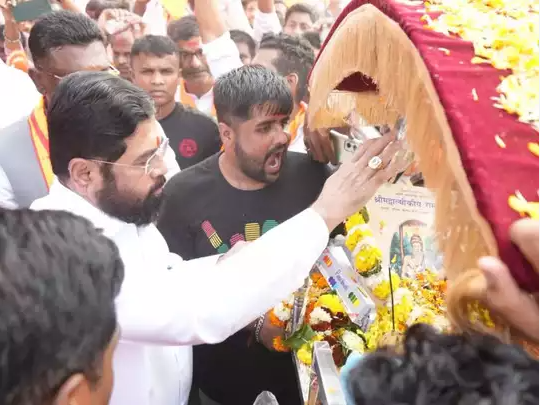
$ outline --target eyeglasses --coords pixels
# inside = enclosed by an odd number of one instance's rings
[[[104,161],[103,160],[89,159],[92,161],[98,163],[124,167],[143,169],[145,175],[151,175],[155,170],[159,169],[159,165],[162,163],[169,145],[169,140],[166,138],[161,141],[159,146],[155,152],[148,158],[144,165],[135,165]]]
[[[35,66],[36,70],[37,70],[47,75],[60,81],[61,80],[65,77],[69,75],[69,73],[67,74],[61,75],[57,75],[50,72],[37,66]],[[113,75],[117,76],[121,73],[112,65],[110,65],[105,69],[101,71],[103,72],[107,72]]]

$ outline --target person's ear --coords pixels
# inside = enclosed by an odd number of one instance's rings
[[[292,73],[290,74],[289,74],[285,77],[288,84],[290,88],[292,93],[293,99],[296,99],[296,95],[298,91],[299,78],[297,74],[296,73]]]
[[[229,144],[233,141],[234,136],[234,132],[232,128],[226,124],[224,123],[219,123],[219,128],[220,136],[221,140],[224,145]]]
[[[28,73],[30,77],[33,81],[37,90],[43,95],[45,96],[47,92],[46,86],[44,84],[43,76],[41,72],[40,72],[34,67],[30,66],[29,69]]]
[[[68,168],[70,176],[70,181],[72,185],[79,193],[84,194],[90,189],[93,189],[96,184],[100,182],[101,176],[100,170],[98,164],[92,161],[80,158],[74,158],[69,163]]]
[[[65,383],[61,386],[56,395],[53,402],[54,405],[91,405],[92,403],[90,384],[83,374],[79,373],[71,376],[67,379]]]

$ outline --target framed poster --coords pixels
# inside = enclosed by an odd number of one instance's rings
[[[436,241],[436,235],[433,227],[435,211],[435,205],[432,193],[427,188],[398,184],[386,184],[381,187],[367,205],[370,218],[369,224],[380,248],[383,253],[383,268],[387,269],[389,267],[400,276],[411,277],[428,269],[437,272],[442,272],[443,259],[438,249]]]

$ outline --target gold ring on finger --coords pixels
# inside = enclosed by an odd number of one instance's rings
[[[373,156],[369,161],[367,166],[373,170],[377,170],[381,168],[383,163],[382,159],[378,156]]]

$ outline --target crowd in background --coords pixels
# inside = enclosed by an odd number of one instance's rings
[[[404,146],[392,135],[367,142],[355,158],[331,176],[335,156],[328,154],[326,135],[305,126],[309,103],[308,76],[327,33],[347,1],[219,0],[161,1],[155,0],[57,0],[52,11],[33,21],[16,22],[10,0],[0,0],[3,22],[0,29],[0,292],[3,298],[0,315],[0,402],[9,405],[37,404],[120,405],[250,405],[261,391],[272,391],[281,405],[298,405],[301,401],[292,355],[274,350],[273,341],[279,332],[263,312],[299,286],[344,219],[366,203],[381,184],[405,169],[395,165],[393,157]],[[485,336],[444,335],[419,325],[406,333],[403,351],[379,349],[350,372],[349,391],[357,404],[538,404],[538,364],[521,349]],[[510,300],[520,292],[509,292],[499,304],[501,311],[520,306],[523,332],[538,341],[537,303]]]

